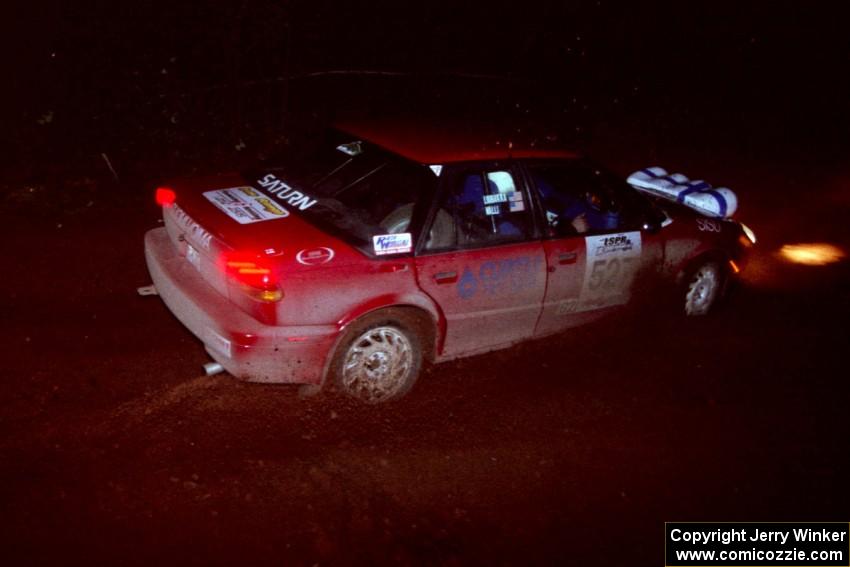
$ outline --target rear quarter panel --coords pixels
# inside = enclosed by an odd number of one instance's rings
[[[399,258],[377,259],[368,257],[359,251],[344,244],[336,243],[334,259],[319,266],[303,265],[296,260],[297,250],[280,263],[280,279],[285,298],[278,305],[277,325],[336,325],[340,330],[360,317],[378,309],[396,306],[410,306],[419,308],[428,314],[435,323],[436,336],[439,342],[444,326],[439,309],[434,303],[418,286],[415,275],[415,266],[412,258]]]

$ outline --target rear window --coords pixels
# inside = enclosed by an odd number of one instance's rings
[[[373,145],[339,133],[334,133],[312,148],[297,147],[264,166],[245,173],[246,178],[256,187],[272,195],[292,212],[304,216],[307,220],[340,236],[356,246],[371,250],[372,236],[408,232],[416,202],[424,202],[426,206],[437,184],[437,177],[429,167],[407,160]]]

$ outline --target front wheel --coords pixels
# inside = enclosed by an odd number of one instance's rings
[[[715,306],[722,296],[725,275],[717,262],[709,261],[699,265],[689,273],[685,281],[684,311],[687,316],[699,316],[708,314]]]
[[[421,340],[413,329],[416,325],[401,315],[386,313],[368,317],[350,328],[335,353],[332,367],[337,387],[347,394],[367,403],[377,403],[399,398],[409,391],[415,382],[421,369],[423,356]]]

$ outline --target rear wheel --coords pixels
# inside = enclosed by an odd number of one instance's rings
[[[700,264],[690,272],[686,279],[685,284],[684,311],[687,316],[699,316],[708,314],[716,305],[722,295],[725,275],[722,270],[719,263],[711,261]]]
[[[401,310],[391,309],[368,316],[361,321],[353,324],[346,334],[335,353],[332,365],[336,386],[347,394],[368,403],[377,403],[399,398],[409,391],[415,382],[422,366],[422,342],[416,330],[418,326],[415,318],[409,317]]]

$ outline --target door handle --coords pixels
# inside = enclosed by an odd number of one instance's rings
[[[456,271],[448,271],[444,272],[441,272],[434,274],[433,278],[436,283],[441,284],[453,283],[457,281],[458,277]]]
[[[563,265],[566,264],[572,264],[576,262],[577,256],[577,252],[571,252],[567,253],[562,253],[558,255],[558,263]]]

